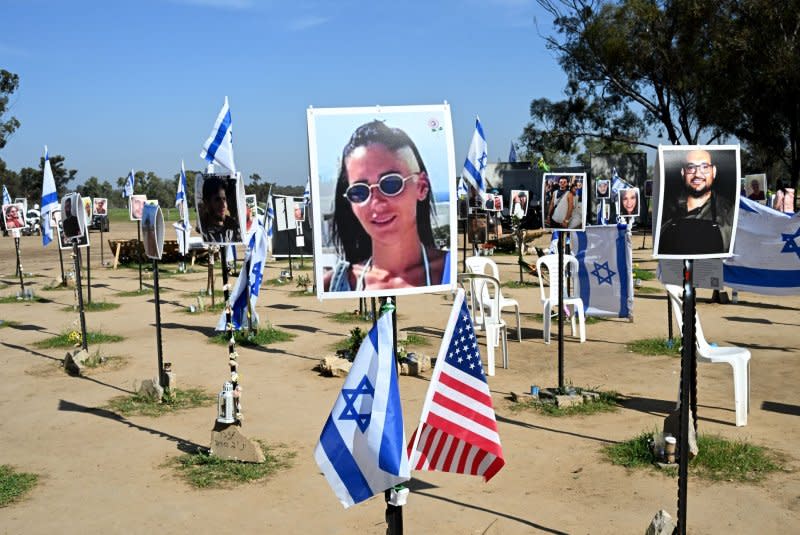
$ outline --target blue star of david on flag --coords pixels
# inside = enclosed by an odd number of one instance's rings
[[[368,428],[371,418],[371,412],[360,414],[354,405],[360,396],[369,396],[374,398],[375,389],[365,375],[355,389],[342,388],[342,394],[345,403],[345,407],[338,420],[354,420],[362,433]]]
[[[780,253],[795,253],[800,259],[800,245],[794,240],[800,238],[800,228],[799,226],[794,234],[781,234],[781,240],[785,242],[785,243]]]
[[[606,284],[613,285],[612,277],[617,274],[609,268],[609,262],[607,261],[603,263],[593,262],[594,266],[594,270],[590,272],[593,276],[597,277],[598,285]],[[601,271],[605,271],[606,275],[602,275]]]

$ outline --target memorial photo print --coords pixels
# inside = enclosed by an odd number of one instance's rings
[[[719,258],[731,256],[733,249],[740,191],[740,155],[738,146],[713,145],[709,146],[659,146],[657,168],[659,183],[654,256],[660,258]]]
[[[458,261],[450,253],[456,251],[456,217],[455,166],[452,129],[449,105],[310,109],[307,113],[312,187],[312,218],[316,283],[319,297],[372,297],[440,291],[452,288]]]

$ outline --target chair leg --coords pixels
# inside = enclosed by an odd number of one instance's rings
[[[749,363],[741,361],[735,361],[730,363],[733,369],[734,395],[736,422],[736,426],[743,426],[747,425],[748,389],[749,389],[747,367]]]
[[[576,306],[576,309],[579,323],[580,335],[580,342],[585,344],[586,340],[585,317],[584,309]]]
[[[495,376],[495,346],[493,342],[495,337],[492,326],[486,326],[486,335],[487,357],[488,369],[487,376]]]
[[[574,336],[575,338],[577,329],[576,328],[576,314],[574,313],[570,315],[571,334],[573,338]],[[577,310],[577,306],[573,306],[574,309]]]
[[[517,304],[515,307],[516,317],[518,339],[519,342],[521,342],[521,327],[520,316],[519,307]]]
[[[509,369],[508,349],[507,344],[507,330],[504,326],[501,333],[502,339],[503,366],[505,369]]]
[[[551,308],[550,304],[545,304],[543,311],[543,336],[545,344],[550,344],[551,316],[550,318]]]

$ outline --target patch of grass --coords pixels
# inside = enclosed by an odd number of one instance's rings
[[[84,302],[84,310],[89,312],[100,311],[112,310],[116,309],[121,306],[117,303],[102,301],[93,301],[91,302]],[[77,310],[77,306],[68,306],[61,309],[67,312],[72,312]]]
[[[270,279],[265,279],[262,281],[262,285],[282,287],[280,286],[290,286],[293,281],[289,279],[275,278]]]
[[[56,336],[35,342],[34,346],[38,348],[71,348],[76,346],[76,342],[70,338],[70,332],[64,332]],[[89,345],[118,342],[124,340],[123,336],[106,334],[98,331],[87,331],[87,341]]]
[[[120,297],[132,297],[146,295],[152,295],[153,291],[152,287],[143,287],[143,290],[138,290],[126,291],[118,292],[116,295]]]
[[[526,410],[533,410],[542,414],[556,417],[582,415],[589,415],[606,412],[613,412],[618,410],[621,397],[616,391],[601,391],[593,390],[599,392],[599,397],[595,399],[570,407],[558,407],[554,403],[547,400],[540,400],[532,399],[527,401],[513,402],[510,406],[511,412],[518,412]],[[582,388],[576,388],[577,393],[580,394]]]
[[[11,296],[0,297],[0,304],[23,303],[29,303],[33,302],[40,303],[49,303],[53,301],[39,296],[34,295],[32,299],[22,298],[17,298],[16,295],[9,295]]]
[[[317,294],[307,292],[304,290],[294,290],[289,293],[290,296],[295,297],[301,297],[305,296],[306,297],[314,296]]]
[[[247,463],[235,461],[224,460],[212,455],[206,450],[189,453],[168,461],[167,465],[174,467],[182,478],[193,487],[201,489],[212,488],[228,488],[240,484],[263,480],[280,470],[290,467],[297,452],[290,451],[284,446],[269,447],[259,440],[260,445],[265,456],[265,461],[261,463]]]
[[[55,285],[48,284],[40,288],[43,291],[51,291],[68,290],[72,290],[69,286],[62,283],[59,283]]]
[[[371,323],[371,320],[359,315],[357,310],[351,312],[347,312],[347,311],[330,314],[326,317],[338,323]]]
[[[181,410],[209,406],[215,403],[217,396],[208,393],[198,388],[189,388],[187,389],[175,389],[173,398],[159,402],[148,397],[135,394],[128,396],[118,396],[110,400],[107,408],[123,416],[147,416],[156,417]]]
[[[650,356],[664,355],[671,356],[680,356],[680,339],[670,341],[662,338],[647,338],[634,340],[625,344],[628,351]]]
[[[430,346],[431,342],[428,338],[414,333],[408,333],[406,340],[403,345],[408,346]]]
[[[693,476],[712,481],[732,481],[742,483],[752,483],[761,481],[770,473],[783,469],[781,460],[778,455],[764,447],[752,445],[742,440],[732,441],[716,435],[707,435],[701,434],[697,437],[699,454],[689,463],[689,471]],[[630,440],[605,447],[604,452],[608,460],[613,464],[630,468],[656,467],[656,460],[650,444],[653,432],[644,432]],[[673,477],[677,475],[677,470],[672,467],[662,472]]]
[[[295,338],[294,334],[274,328],[271,326],[261,327],[257,332],[250,334],[245,330],[241,331],[234,331],[234,337],[236,344],[244,346],[262,346],[280,342],[289,341]],[[222,345],[227,345],[229,339],[227,333],[222,332],[209,339],[214,343]]]
[[[533,282],[525,280],[520,283],[517,279],[512,281],[508,281],[501,283],[502,287],[512,288],[516,289],[521,288],[527,288],[538,287],[538,283]]]
[[[39,476],[31,473],[18,472],[12,467],[8,465],[0,465],[0,508],[5,507],[20,499],[31,490],[37,484]]]
[[[663,293],[663,289],[656,288],[644,286],[640,286],[635,288],[634,289],[635,293],[646,294],[654,294]]]
[[[642,269],[634,266],[633,271],[634,277],[641,280],[646,281],[655,279],[656,276],[654,271],[650,270]]]
[[[14,327],[20,324],[19,323],[19,322],[12,320],[0,320],[0,328],[9,327]]]

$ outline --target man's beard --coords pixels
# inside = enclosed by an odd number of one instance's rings
[[[689,185],[685,185],[685,189],[689,195],[693,197],[698,198],[702,197],[711,191],[711,188],[706,184],[701,190],[696,190]]]

